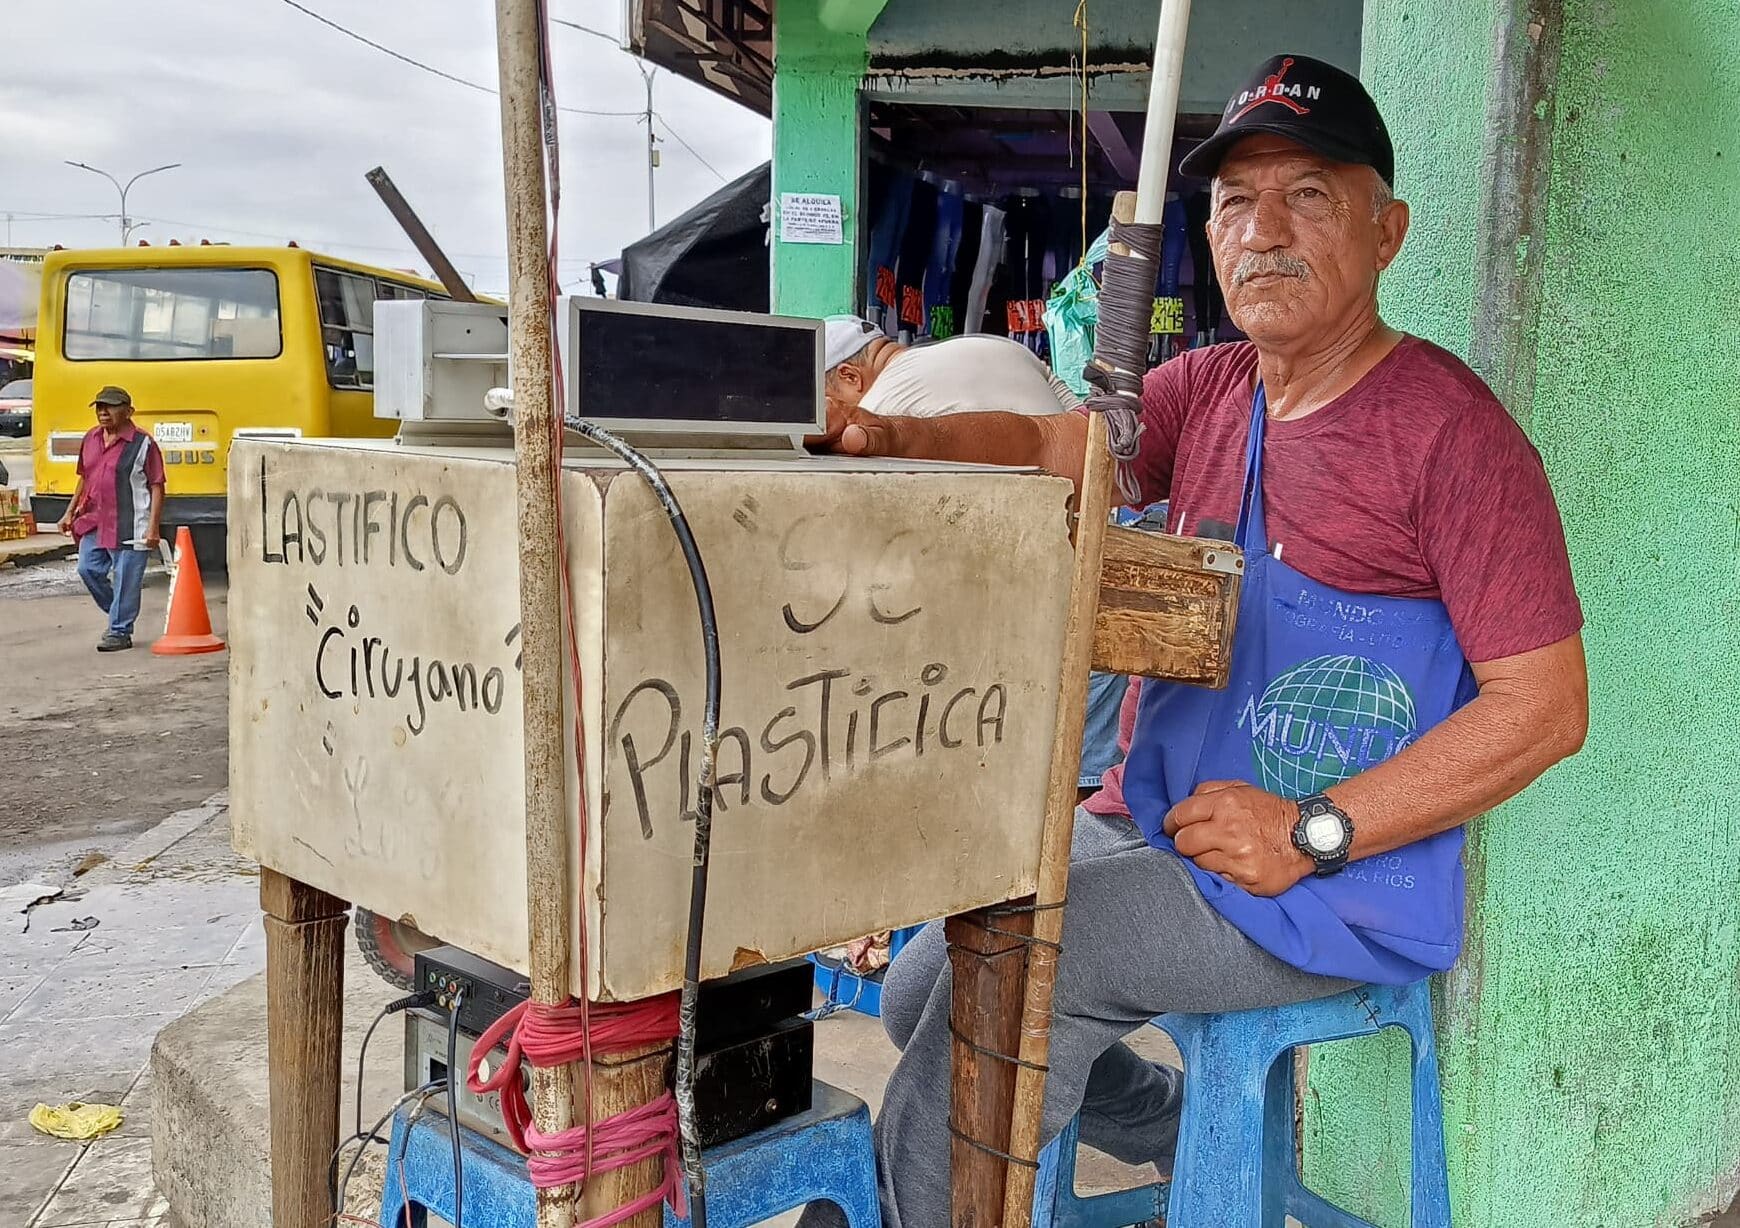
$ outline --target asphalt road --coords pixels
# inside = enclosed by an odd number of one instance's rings
[[[105,622],[67,560],[0,570],[0,886],[27,880],[58,885],[87,855],[109,853],[168,814],[201,802],[227,784],[227,652],[190,657],[155,657],[147,646],[163,629],[168,578],[155,565],[149,574],[133,650],[109,655],[94,651]],[[208,581],[207,590],[215,631],[225,634],[223,585]]]

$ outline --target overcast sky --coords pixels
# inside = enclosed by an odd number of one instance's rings
[[[5,67],[0,73],[0,239],[8,212],[13,246],[113,246],[117,238],[118,195],[107,181],[63,162],[88,162],[122,179],[165,162],[183,166],[139,181],[129,196],[129,214],[152,222],[135,238],[284,242],[391,267],[422,265],[362,176],[383,164],[454,261],[481,291],[505,287],[505,248],[498,109],[494,97],[427,73],[346,37],[279,0],[41,0],[6,4]],[[564,284],[581,284],[588,260],[609,258],[647,231],[645,126],[634,117],[561,114]],[[719,171],[717,176],[673,139],[662,140],[656,192],[660,224],[770,155],[770,127],[760,117],[662,70],[654,79],[654,105],[666,123]],[[434,68],[494,88],[496,68],[491,0],[297,0],[302,6]],[[636,112],[646,100],[637,60],[605,40],[559,25],[552,31],[558,102],[565,107]],[[621,29],[623,0],[550,0],[551,14],[615,34]]]

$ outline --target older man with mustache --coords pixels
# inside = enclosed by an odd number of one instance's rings
[[[1248,559],[1230,685],[1224,692],[1145,682],[1123,774],[1077,813],[1043,1131],[1048,1138],[1080,1110],[1084,1141],[1127,1162],[1171,1163],[1181,1100],[1181,1074],[1138,1059],[1121,1038],[1165,1011],[1225,1011],[1311,999],[1363,982],[1406,983],[1450,967],[1462,944],[1462,825],[1518,792],[1582,743],[1588,715],[1580,611],[1555,503],[1537,453],[1484,383],[1450,352],[1387,326],[1378,314],[1378,277],[1402,249],[1411,216],[1393,195],[1394,155],[1380,113],[1355,77],[1304,56],[1272,58],[1228,104],[1218,131],[1184,160],[1185,172],[1213,178],[1208,236],[1230,314],[1250,341],[1189,351],[1148,374],[1134,475],[1144,502],[1169,498],[1169,530],[1237,541]],[[893,963],[883,997],[885,1026],[902,1051],[876,1128],[888,1228],[940,1228],[948,1222],[949,976],[942,932],[932,926]],[[1082,415],[969,414],[926,420],[884,419],[860,412],[837,424],[843,452],[1041,465],[1079,480],[1087,434]]]

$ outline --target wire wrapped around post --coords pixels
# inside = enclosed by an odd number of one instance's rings
[[[1133,469],[1141,434],[1141,395],[1151,332],[1152,306],[1162,240],[1163,226],[1113,220],[1110,229],[1110,248],[1102,275],[1094,356],[1082,374],[1093,390],[1087,401],[1088,410],[1104,413],[1110,450],[1117,463],[1118,491],[1127,504],[1139,501],[1141,492]]]

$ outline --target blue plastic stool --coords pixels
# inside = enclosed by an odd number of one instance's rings
[[[815,1201],[832,1201],[841,1207],[851,1228],[881,1228],[870,1118],[866,1104],[847,1093],[819,1081],[814,1084],[811,1109],[760,1132],[705,1152],[709,1228],[744,1228]],[[403,1228],[407,1204],[414,1228],[425,1228],[428,1210],[451,1220],[454,1193],[448,1121],[443,1115],[426,1112],[413,1126],[408,1109],[395,1115],[383,1192],[380,1228]],[[535,1228],[535,1198],[521,1155],[467,1129],[462,1134],[466,1222],[456,1228]],[[686,1228],[689,1220],[675,1217],[667,1206],[663,1219],[668,1228]],[[406,1189],[400,1187],[398,1166],[403,1156]]]
[[[1078,1116],[1071,1119],[1056,1139],[1041,1151],[1040,1168],[1036,1178],[1032,1228],[1118,1228],[1147,1223],[1161,1216],[1166,1183],[1154,1183],[1125,1190],[1088,1196],[1075,1193],[1075,1175],[1080,1123]]]
[[[1401,1027],[1411,1036],[1413,1051],[1411,1228],[1450,1228],[1449,1194],[1429,985],[1422,981],[1402,987],[1368,986],[1316,1001],[1268,1009],[1220,1014],[1170,1014],[1156,1021],[1179,1045],[1187,1077],[1177,1156],[1167,1202],[1167,1228],[1222,1228],[1226,1225],[1280,1228],[1289,1214],[1310,1228],[1374,1228],[1369,1222],[1337,1207],[1307,1189],[1297,1176],[1294,1119],[1295,1087],[1292,1054],[1295,1047],[1375,1034],[1384,1027]],[[1082,1198],[1073,1189],[1078,1122],[1073,1123],[1041,1153],[1033,1228],[1121,1228],[1153,1218],[1167,1187],[1161,1182],[1120,1193]]]

